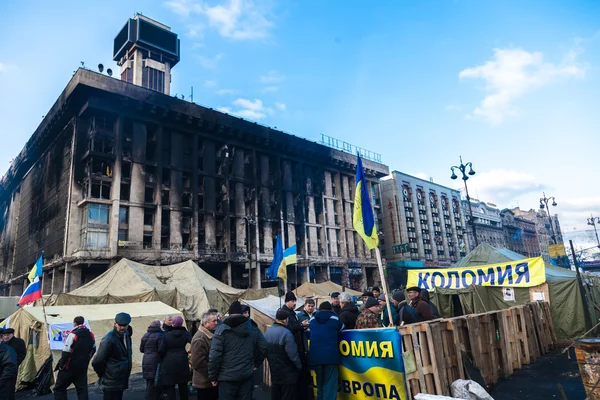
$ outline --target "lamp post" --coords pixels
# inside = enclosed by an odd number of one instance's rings
[[[555,197],[551,196],[552,197],[546,197],[545,192],[543,192],[543,196],[540,200],[540,209],[546,209],[548,214],[551,229],[552,235],[553,244],[557,244],[557,241],[555,232],[552,221],[552,217],[549,208],[548,201],[552,199],[552,206],[556,207],[557,205],[556,200],[555,202]]]
[[[587,224],[593,226],[594,228],[596,239],[597,239],[598,247],[600,247],[600,241],[597,230],[596,225],[596,224],[600,224],[600,217],[594,217],[592,213],[591,216],[591,217],[587,219]]]
[[[469,221],[471,225],[475,242],[475,246],[478,247],[478,239],[476,233],[476,227],[474,223],[473,217],[472,206],[471,208],[470,198],[467,185],[467,180],[469,179],[469,175],[472,176],[476,174],[472,167],[472,163],[470,161],[463,165],[462,156],[460,156],[460,166],[451,166],[451,173],[452,171],[451,179],[455,180],[459,177],[455,173],[455,169],[459,170],[462,174],[462,179],[464,183],[466,195],[470,216]],[[468,174],[466,171],[467,167],[469,169]]]

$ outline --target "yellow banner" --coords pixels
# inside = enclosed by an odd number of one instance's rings
[[[562,256],[566,256],[566,253],[565,248],[563,243],[558,243],[556,244],[550,245],[548,246],[548,250],[550,258],[557,258]]]
[[[417,286],[422,289],[430,290],[436,287],[452,289],[462,289],[473,285],[503,287],[531,287],[540,285],[546,281],[544,260],[540,257],[536,257],[500,264],[460,268],[408,270],[408,278],[407,287]]]

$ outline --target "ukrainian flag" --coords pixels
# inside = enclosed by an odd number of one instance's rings
[[[280,278],[287,282],[287,271],[283,248],[281,238],[278,234],[274,251],[274,255],[273,260],[267,272],[269,279],[273,279]]]
[[[354,203],[353,226],[366,243],[369,249],[373,249],[377,247],[378,243],[378,238],[375,225],[373,210],[370,203],[370,198],[361,158],[357,153],[356,187]]]
[[[297,249],[295,244],[290,247],[284,250],[283,255],[286,266],[288,265],[292,265],[297,263]]]
[[[41,278],[43,274],[43,252],[42,254],[38,259],[34,265],[32,269],[28,275],[29,282],[33,282],[36,277]]]

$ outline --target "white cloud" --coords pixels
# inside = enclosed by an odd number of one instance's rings
[[[197,56],[199,62],[203,67],[208,69],[212,69],[216,68],[220,60],[224,57],[224,53],[220,53],[213,57],[208,57],[201,55]]]
[[[206,80],[205,82],[204,80],[204,87],[208,88],[212,88],[217,86],[217,83],[214,81],[210,80]]]
[[[257,2],[250,0],[230,0],[224,4],[210,6],[204,1],[182,0],[172,0],[164,3],[166,7],[175,13],[187,19],[194,17],[194,15],[201,15],[206,21],[208,26],[218,31],[221,36],[232,39],[241,40],[261,39],[269,36],[269,31],[273,27],[273,23],[270,19],[270,15],[269,2]]]
[[[465,79],[469,78],[482,79],[485,83],[486,96],[467,118],[476,118],[485,120],[493,124],[499,124],[508,116],[518,114],[513,105],[514,101],[527,93],[563,78],[581,77],[585,75],[586,66],[576,62],[578,51],[570,51],[561,64],[553,64],[545,61],[542,52],[528,52],[519,48],[513,49],[494,49],[494,57],[482,65],[465,69],[459,73],[459,79]]]
[[[252,100],[243,98],[238,98],[232,102],[233,107],[223,107],[217,108],[217,110],[226,113],[247,119],[258,120],[265,118],[266,116],[275,114],[275,109],[268,107],[266,107],[260,99],[256,99]],[[275,107],[281,111],[285,110],[285,105],[281,103],[276,103]]]
[[[492,201],[498,204],[506,204],[518,197],[529,193],[536,192],[542,193],[545,188],[534,175],[513,170],[495,169],[490,171],[478,173],[474,176],[470,178],[468,182],[470,195],[474,197],[480,196],[480,200]],[[461,176],[457,177],[460,181]]]
[[[271,70],[265,75],[260,76],[260,83],[266,84],[270,84],[282,82],[284,79],[285,81],[285,76],[278,72],[279,71]]]
[[[262,89],[262,93],[271,93],[276,92],[280,89],[276,86],[268,86]]]
[[[8,64],[0,62],[0,73],[8,72],[8,71],[12,70],[17,69],[16,65],[10,64]]]
[[[596,210],[600,210],[600,197],[581,197],[579,198],[568,198],[563,201],[561,201],[561,205],[570,210],[580,212],[590,213]]]
[[[218,95],[226,95],[235,94],[239,91],[232,89],[220,89],[215,91],[215,93]]]
[[[286,104],[278,102],[276,102],[275,105],[276,108],[281,111],[285,111],[286,109]]]

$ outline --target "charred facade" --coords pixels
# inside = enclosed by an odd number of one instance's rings
[[[69,291],[91,280],[123,257],[145,263],[165,265],[191,259],[214,276],[236,287],[259,287],[274,284],[266,279],[265,270],[271,262],[276,235],[281,233],[285,247],[297,243],[298,265],[288,268],[289,286],[309,281],[329,279],[358,288],[379,282],[374,255],[352,228],[355,169],[355,156],[269,128],[171,97],[163,93],[80,68],[76,73],[0,183],[0,278],[6,294],[21,294],[28,270],[44,250],[44,293]],[[379,178],[388,174],[388,166],[364,160],[373,199]]]

